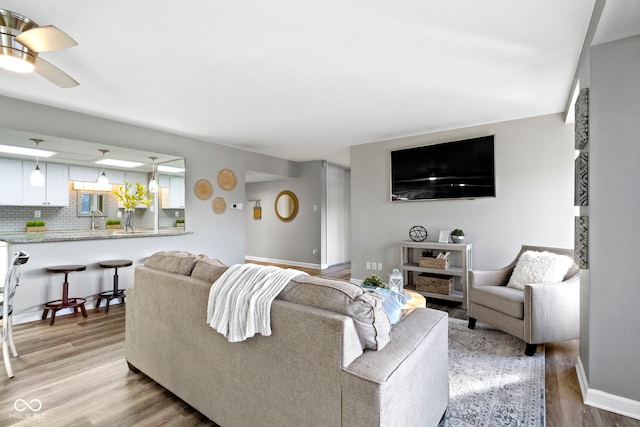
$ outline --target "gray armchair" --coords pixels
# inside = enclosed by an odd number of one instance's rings
[[[574,250],[524,245],[515,260],[505,268],[489,271],[471,271],[468,298],[469,329],[474,329],[477,320],[487,323],[509,334],[524,340],[526,344],[525,354],[531,356],[536,352],[537,344],[556,341],[570,340],[579,338],[580,313],[580,296],[579,267],[574,262],[561,283],[543,284],[528,284],[524,286],[524,291],[506,286],[521,254],[528,250],[539,251],[546,251],[569,256],[574,259]]]

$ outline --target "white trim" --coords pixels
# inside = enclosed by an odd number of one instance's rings
[[[584,404],[640,420],[640,401],[637,401],[595,389],[589,388],[586,374],[580,357],[578,357],[578,363],[576,366],[577,377],[579,382]]]
[[[293,261],[275,259],[260,257],[246,255],[244,260],[253,261],[277,264],[281,264],[300,267],[319,269],[325,269],[329,267],[328,265],[324,264],[319,264],[305,263]]]

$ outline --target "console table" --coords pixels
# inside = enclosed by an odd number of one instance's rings
[[[467,297],[469,278],[469,272],[472,267],[472,243],[461,243],[457,244],[451,243],[425,242],[404,241],[398,243],[401,252],[400,259],[400,266],[403,276],[405,287],[430,298],[461,302],[465,310],[467,308],[468,296]],[[414,277],[422,273],[426,273],[450,276],[455,278],[454,290],[449,294],[442,294],[419,291],[415,291],[414,281]],[[424,249],[442,252],[451,252],[452,256],[450,260],[451,265],[446,269],[419,267],[419,260],[421,253]]]

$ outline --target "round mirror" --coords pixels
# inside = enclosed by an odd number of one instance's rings
[[[292,191],[286,190],[279,193],[275,201],[275,211],[277,216],[281,221],[286,222],[292,221],[296,216],[298,212],[298,200],[296,195]]]

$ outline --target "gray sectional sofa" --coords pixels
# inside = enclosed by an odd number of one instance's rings
[[[271,314],[272,335],[268,336],[257,335],[243,342],[231,343],[206,323],[208,297],[211,286],[225,269],[219,262],[186,253],[162,252],[149,257],[143,266],[135,267],[135,285],[127,291],[126,324],[126,359],[131,369],[145,374],[221,426],[436,426],[446,410],[449,398],[448,375],[447,313],[424,308],[414,309],[392,328],[377,296],[347,282],[299,276],[290,282],[273,303]]]

